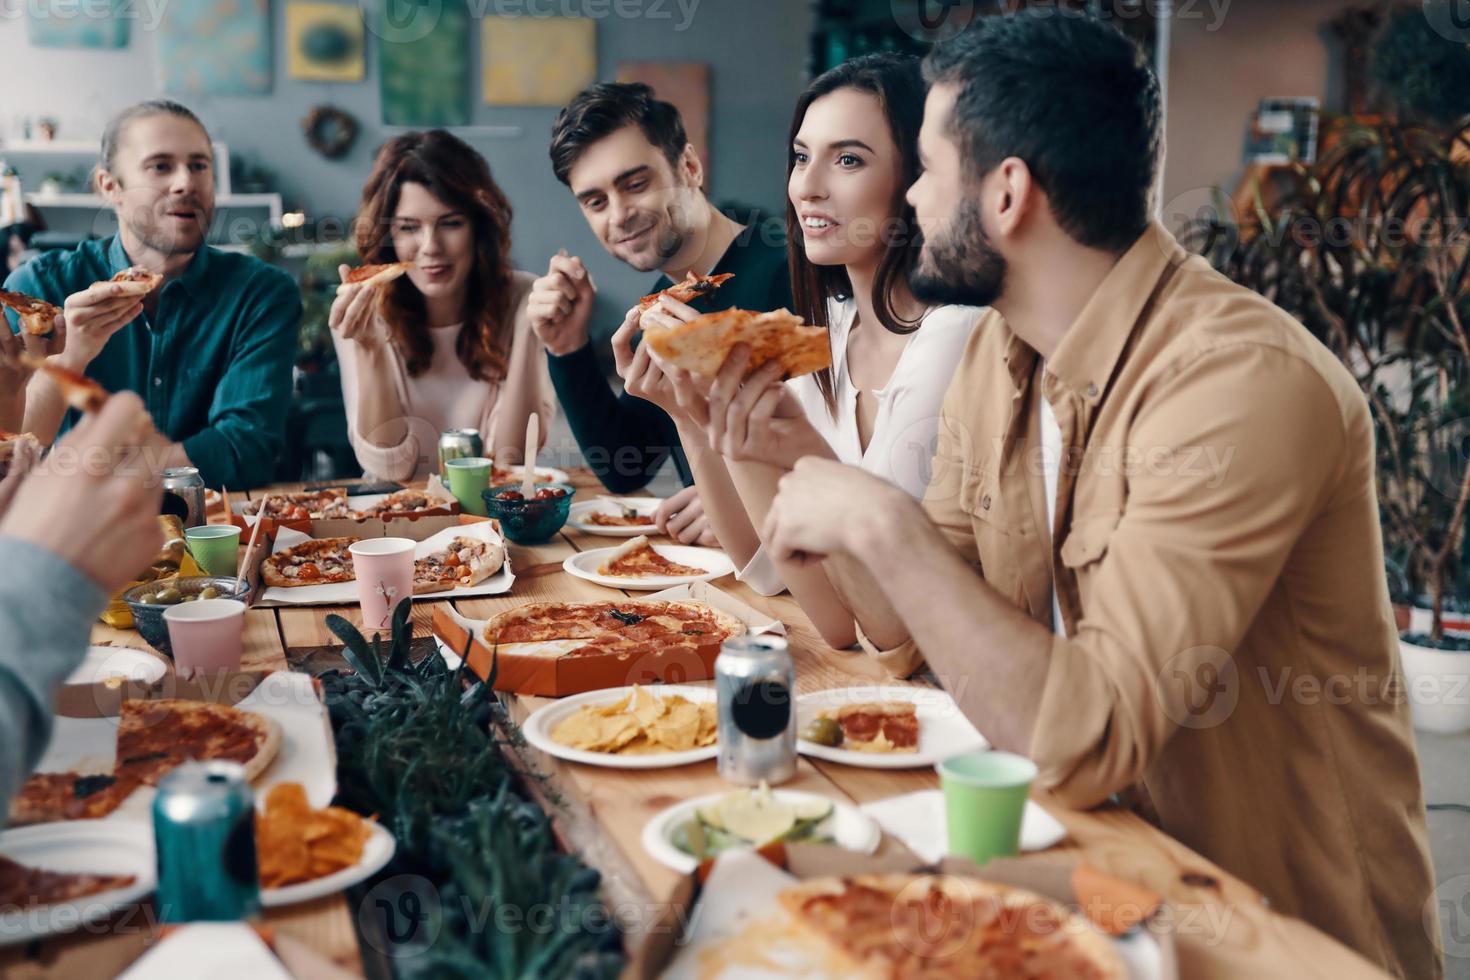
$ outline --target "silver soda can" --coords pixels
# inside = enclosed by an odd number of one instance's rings
[[[796,718],[793,701],[794,667],[786,639],[775,636],[741,636],[725,641],[714,664],[718,706],[718,772],[723,779],[740,785],[777,784],[794,777],[796,766]]]
[[[156,906],[161,922],[237,921],[258,916],[261,910],[259,891],[252,791],[242,766],[230,761],[187,762],[162,778],[152,807],[158,871]]]
[[[470,458],[483,456],[483,442],[478,430],[474,428],[455,428],[446,430],[441,434],[438,445],[439,474],[443,477],[445,462],[450,459],[461,458]]]
[[[207,523],[205,502],[205,485],[196,466],[165,468],[162,472],[164,495],[161,513],[177,515],[186,529]]]

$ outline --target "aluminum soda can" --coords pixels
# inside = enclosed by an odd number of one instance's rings
[[[740,785],[777,784],[793,778],[796,768],[796,715],[793,702],[794,667],[786,639],[776,636],[740,636],[725,641],[714,664],[718,707],[718,772],[723,779]]]
[[[207,523],[205,500],[205,485],[196,466],[165,468],[162,472],[164,493],[161,513],[177,515],[186,529]]]
[[[161,779],[152,809],[158,873],[156,904],[160,922],[237,921],[257,917],[261,910],[259,890],[252,791],[241,764],[220,760],[184,763]]]
[[[439,472],[442,479],[444,475],[444,465],[447,460],[458,458],[471,458],[483,456],[483,441],[477,428],[453,428],[445,430],[441,435],[438,444],[438,452]]]

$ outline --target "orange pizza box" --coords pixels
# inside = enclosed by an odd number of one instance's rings
[[[622,976],[626,980],[649,980],[655,976],[680,980],[716,973],[714,966],[724,961],[737,972],[743,952],[756,947],[776,965],[792,952],[790,934],[779,930],[788,920],[776,895],[796,883],[819,878],[898,873],[930,873],[979,878],[1031,891],[1082,913],[1109,936],[1124,965],[1126,980],[1179,980],[1178,958],[1173,933],[1177,919],[1158,894],[1074,860],[1045,857],[996,859],[980,867],[966,860],[950,858],[929,866],[889,837],[879,854],[862,855],[831,845],[808,844],[770,845],[757,851],[732,852],[706,862],[680,882],[667,904],[628,935],[629,958]],[[812,975],[811,965],[824,961],[819,953],[805,960],[795,951],[805,969],[791,975]],[[767,965],[762,975],[784,975]]]
[[[720,651],[719,644],[712,643],[695,651],[661,651],[635,658],[616,654],[575,656],[500,654],[494,689],[535,696],[557,697],[633,684],[680,683],[713,678],[713,664]],[[433,611],[433,630],[444,648],[461,657],[469,644],[469,669],[481,678],[488,677],[495,654],[481,638],[487,621],[466,619],[446,604],[436,604]],[[781,623],[703,581],[650,595],[641,600],[687,601],[708,604],[740,619],[751,633],[785,632]]]

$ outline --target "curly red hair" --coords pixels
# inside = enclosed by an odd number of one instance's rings
[[[398,262],[390,231],[403,183],[419,183],[447,207],[465,214],[472,226],[475,243],[475,263],[468,278],[464,323],[456,339],[455,352],[474,380],[491,381],[504,378],[513,327],[509,301],[512,278],[510,228],[513,210],[482,156],[461,140],[444,130],[405,133],[388,141],[380,149],[364,189],[354,234],[357,250],[366,264]],[[433,353],[423,296],[406,277],[400,277],[381,293],[378,310],[388,325],[393,344],[405,361],[409,376],[416,376],[429,368]]]

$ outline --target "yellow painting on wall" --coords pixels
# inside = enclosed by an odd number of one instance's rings
[[[286,5],[287,64],[289,77],[295,79],[336,82],[355,82],[364,79],[364,29],[361,7],[357,4],[306,2],[291,2]]]
[[[487,105],[561,106],[596,79],[596,22],[590,18],[556,17],[508,17],[488,16],[482,19],[483,99]]]

